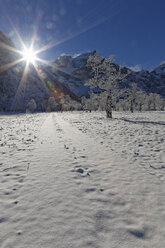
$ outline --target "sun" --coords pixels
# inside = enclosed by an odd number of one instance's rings
[[[27,49],[29,48],[24,48],[24,51],[22,52],[23,58],[27,63],[31,63],[34,64],[36,59],[36,57],[35,53],[32,49],[32,48]]]

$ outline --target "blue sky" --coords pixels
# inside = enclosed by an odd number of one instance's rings
[[[30,44],[34,29],[38,26],[36,45],[36,49],[45,45],[51,42],[55,45],[43,53],[39,56],[48,60],[54,60],[62,53],[73,55],[94,50],[96,50],[106,58],[111,54],[115,54],[117,63],[121,63],[127,66],[151,70],[165,60],[165,34],[164,30],[165,26],[165,0],[0,0],[0,30],[11,37],[17,47],[21,48],[14,30],[10,22],[12,22],[20,34],[26,45]]]

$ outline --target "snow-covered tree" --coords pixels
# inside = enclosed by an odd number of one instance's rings
[[[34,99],[31,99],[27,105],[27,109],[28,113],[29,111],[33,113],[33,111],[34,113],[37,107],[36,103]]]
[[[161,98],[159,94],[156,94],[155,100],[156,102],[156,110],[157,110],[161,111],[159,110],[163,111],[164,109],[165,103],[165,99],[162,98],[162,96]]]
[[[61,104],[57,102],[55,98],[53,97],[49,97],[47,104],[47,106],[46,111],[49,112],[56,111],[60,111],[61,109]]]
[[[110,56],[110,58],[109,59],[105,59],[102,57],[97,53],[95,53],[94,56],[90,56],[87,62],[87,65],[92,71],[93,76],[86,84],[93,88],[99,87],[104,92],[106,92],[106,104],[105,108],[107,116],[107,118],[112,118],[112,107],[113,109],[112,103],[113,101],[112,92],[114,92],[116,88],[116,84],[127,76],[127,73],[123,73],[123,71],[122,67],[119,67],[115,64],[111,62],[114,60],[114,56]]]
[[[143,109],[144,111],[145,105],[146,94],[141,90],[138,90],[136,93],[136,99],[137,109],[135,109],[141,112]]]
[[[133,114],[135,108],[137,97],[137,84],[136,83],[132,83],[131,88],[130,97],[129,95],[130,106],[130,110]]]
[[[155,93],[150,93],[148,97],[148,105],[149,109],[148,110],[156,111],[157,110],[164,110],[164,102],[163,98],[159,97],[161,96]]]

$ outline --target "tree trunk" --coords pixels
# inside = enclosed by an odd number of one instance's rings
[[[107,118],[112,118],[112,91],[110,90],[109,89],[106,103],[106,110]]]
[[[131,103],[130,110],[133,114],[133,100],[131,100]]]

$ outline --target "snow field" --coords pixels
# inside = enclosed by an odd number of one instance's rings
[[[98,112],[94,113],[70,112],[60,113],[9,116],[0,116],[0,159],[0,247],[4,248],[59,247],[99,247],[165,247],[165,213],[164,200],[165,196],[164,157],[164,144],[165,121],[163,112],[156,113],[114,113],[114,120],[107,120],[104,113]]]

